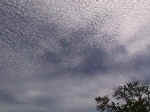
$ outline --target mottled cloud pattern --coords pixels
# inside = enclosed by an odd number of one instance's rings
[[[14,0],[0,0],[0,78],[0,111],[7,112],[87,112],[96,111],[95,106],[94,97],[98,95],[102,95],[111,93],[111,90],[118,85],[130,80],[140,79],[141,80],[149,80],[150,55],[149,51],[150,43],[149,35],[150,37],[150,2],[143,0],[93,0]]]

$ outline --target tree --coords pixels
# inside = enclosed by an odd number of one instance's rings
[[[119,86],[113,93],[111,97],[105,96],[101,97],[101,96],[96,97],[95,99],[97,103],[97,110],[101,112],[150,112],[150,86],[147,84],[141,81],[132,81],[134,82],[129,82],[123,85],[124,86]]]

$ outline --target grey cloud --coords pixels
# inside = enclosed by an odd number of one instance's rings
[[[110,17],[102,15],[97,17],[92,8],[94,19],[90,15],[82,14],[88,9],[81,10],[81,17],[76,17],[80,11],[71,10],[74,12],[72,13],[66,11],[65,4],[69,4],[73,7],[80,7],[79,4],[70,4],[72,2],[66,2],[62,0],[62,4],[58,3],[54,3],[49,6],[55,5],[62,10],[60,11],[55,11],[53,6],[51,11],[48,11],[46,4],[47,0],[43,1],[39,0],[38,1],[18,0],[14,1],[8,0],[0,1],[0,77],[0,106],[2,111],[21,112],[39,112],[59,112],[90,111],[95,111],[94,97],[99,94],[109,93],[111,89],[114,86],[128,80],[133,76],[135,77],[141,73],[144,78],[148,77],[149,69],[149,53],[146,54],[142,52],[138,54],[131,56],[126,48],[127,48],[126,44],[122,44],[118,39],[120,35],[115,32],[108,31],[112,24],[108,28],[110,21],[114,23],[109,19],[113,19],[113,12],[107,12]],[[77,22],[84,16],[88,19]],[[49,0],[49,4],[53,2]],[[66,20],[70,20],[66,24]],[[96,14],[98,15],[99,10]]]
[[[87,48],[85,52],[84,51],[85,55],[84,58],[80,65],[74,68],[73,69],[74,72],[78,72],[81,73],[79,72],[86,74],[86,75],[90,73],[91,74],[93,74],[95,72],[102,71],[106,71],[107,69],[107,68],[104,62],[106,58],[107,54],[107,53],[100,48]]]
[[[70,93],[72,87],[68,87],[66,83],[63,77],[67,74],[73,77],[74,75],[79,76],[84,74],[93,73],[100,71],[104,71],[103,63],[107,54],[102,48],[94,48],[87,43],[88,39],[92,37],[97,32],[94,32],[90,29],[86,28],[78,29],[73,29],[65,34],[66,35],[61,35],[62,32],[66,32],[67,29],[62,30],[58,31],[61,26],[57,25],[53,20],[50,24],[45,18],[40,18],[35,14],[31,12],[35,10],[30,11],[24,15],[19,15],[24,12],[18,12],[18,9],[14,9],[13,4],[10,6],[1,2],[2,6],[0,15],[3,17],[0,19],[1,25],[1,43],[3,43],[3,46],[1,46],[1,66],[3,70],[1,72],[1,88],[4,89],[9,89],[10,93],[0,91],[0,98],[3,98],[1,102],[6,102],[4,111],[27,111],[40,111],[40,108],[45,108],[41,111],[55,111],[73,111],[77,109],[71,105],[75,105],[79,106],[75,100],[74,96],[82,94],[84,97],[85,93],[77,90],[81,88],[75,86],[78,79],[67,83],[72,84],[75,88],[74,93]],[[37,93],[35,89],[41,92],[41,91],[45,94]],[[8,108],[7,105],[15,106],[12,108]],[[55,83],[58,80],[64,80],[60,84],[59,81]],[[81,100],[81,102],[86,103],[85,99]],[[81,109],[82,111],[86,111],[88,109]],[[33,92],[29,93],[31,89]],[[95,60],[91,59],[95,57]],[[58,96],[55,99],[55,95]],[[71,83],[75,83],[75,85]],[[69,94],[69,96],[66,95]],[[17,102],[17,104],[14,103]],[[74,108],[74,110],[71,109]]]
[[[14,95],[10,92],[6,90],[0,90],[0,102],[6,104],[15,104],[19,103],[16,99]]]

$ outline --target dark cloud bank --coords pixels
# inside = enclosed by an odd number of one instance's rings
[[[129,50],[134,51],[134,47],[130,47],[130,41],[126,41],[125,44],[120,42],[124,39],[117,39],[122,36],[115,26],[109,26],[113,19],[119,18],[112,12],[107,10],[101,13],[102,8],[98,13],[97,9],[88,16],[88,8],[81,10],[86,4],[88,6],[88,2],[81,2],[76,3],[72,1],[71,2],[63,1],[41,0],[34,1],[30,0],[1,0],[0,3],[0,77],[0,111],[7,112],[77,112],[95,112],[95,103],[93,99],[96,95],[109,93],[113,87],[128,80],[137,79],[144,79],[149,80],[149,69],[150,63],[149,43],[143,43],[147,45],[144,47],[139,46],[140,50],[135,53],[131,54]],[[148,35],[146,29],[139,33],[138,31],[137,35],[142,35],[144,39],[133,37],[133,40],[139,44],[146,41]],[[70,12],[65,9],[65,7],[73,7]],[[77,7],[77,13],[73,12]],[[112,32],[110,28],[114,28]],[[101,4],[101,7],[106,4]],[[82,17],[77,17],[78,14]]]

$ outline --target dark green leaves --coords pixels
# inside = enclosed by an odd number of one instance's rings
[[[121,86],[118,87],[114,92],[111,98],[107,97],[108,96],[100,97],[100,96],[95,98],[95,99],[97,103],[97,110],[100,111],[118,112],[150,112],[150,86],[147,84],[141,81],[134,81],[132,82],[126,83],[125,85]]]

